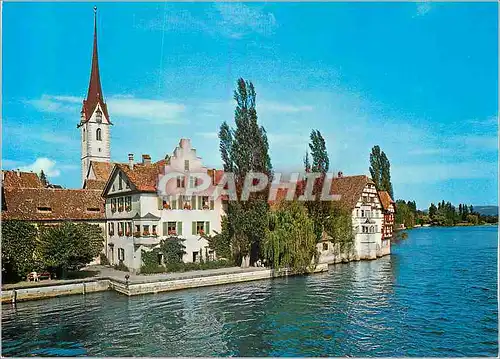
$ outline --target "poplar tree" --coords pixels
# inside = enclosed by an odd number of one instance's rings
[[[266,131],[263,126],[259,126],[256,108],[256,93],[253,83],[240,78],[237,82],[237,88],[234,93],[234,98],[236,102],[235,115],[235,129],[231,129],[224,121],[219,132],[221,157],[225,171],[230,171],[234,172],[238,200],[242,192],[245,176],[250,172],[257,172],[266,174],[271,182],[272,168]],[[259,193],[251,193],[248,201],[228,201],[228,225],[226,230],[231,240],[231,246],[233,250],[233,258],[238,265],[244,256],[250,255],[250,265],[259,259],[261,252],[261,242],[264,237],[268,222],[267,215],[269,207],[267,202],[268,194],[268,187]]]
[[[391,198],[394,198],[393,187],[391,182],[390,169],[390,162],[385,153],[381,151],[379,146],[377,145],[372,148],[370,156],[370,167],[369,169],[371,177],[375,184],[377,189],[382,191],[386,191],[390,194]]]
[[[328,173],[329,165],[329,161],[328,154],[326,148],[326,143],[319,130],[312,130],[310,137],[311,142],[309,143],[309,147],[311,151],[312,161],[313,159],[311,170],[312,168],[312,172],[319,172],[323,174]]]

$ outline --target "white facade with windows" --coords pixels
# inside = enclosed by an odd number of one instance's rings
[[[208,169],[202,166],[200,158],[196,156],[196,151],[191,148],[190,140],[183,139],[172,155],[168,160],[155,163],[145,162],[141,164],[116,164],[104,191],[107,224],[108,242],[107,256],[112,265],[122,262],[132,271],[138,272],[142,264],[142,250],[149,251],[158,246],[161,240],[174,236],[183,237],[185,249],[184,262],[192,262],[215,259],[216,255],[208,246],[208,242],[201,236],[205,234],[210,235],[221,231],[221,218],[223,211],[221,199],[214,199],[209,196],[198,196],[174,195],[164,198],[159,196],[155,189],[157,185],[156,180],[152,181],[154,171],[160,172],[166,165],[175,167],[180,164],[180,172],[185,171],[187,177],[174,179],[178,188],[195,184],[187,174],[191,170],[207,173]]]

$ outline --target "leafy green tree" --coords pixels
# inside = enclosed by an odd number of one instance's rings
[[[372,179],[375,183],[377,189],[379,190],[386,191],[390,194],[391,198],[394,198],[393,189],[391,181],[390,170],[390,163],[385,153],[381,151],[379,146],[377,145],[372,148],[370,156],[370,167],[369,169]]]
[[[225,171],[230,170],[234,173],[238,198],[240,198],[246,174],[250,172],[257,172],[267,174],[271,180],[272,168],[266,131],[263,127],[259,126],[256,109],[256,93],[253,84],[240,78],[237,83],[237,88],[233,95],[236,102],[235,117],[236,128],[232,131],[226,123],[222,124],[219,132],[221,156]],[[234,261],[239,265],[244,256],[250,255],[250,263],[253,264],[259,257],[261,253],[261,242],[267,226],[267,215],[269,207],[267,202],[269,187],[259,193],[251,193],[248,201],[229,201],[227,213],[229,223],[224,234],[230,237]]]
[[[40,179],[44,187],[48,186],[49,182],[47,179],[47,178],[43,170],[41,170],[40,173]]]
[[[227,216],[223,216],[221,222],[221,232],[214,235],[209,235],[205,236],[208,242],[210,249],[214,250],[218,258],[232,259],[231,246],[231,238],[229,234],[229,225]]]
[[[281,201],[271,213],[269,217],[269,226],[266,232],[264,244],[264,251],[267,261],[271,264],[273,268],[288,268],[299,273],[303,273],[314,268],[315,264],[312,259],[318,258],[316,246],[317,243],[312,220],[309,218],[307,210],[303,204],[297,201]]]
[[[351,250],[354,244],[354,236],[352,224],[352,218],[350,213],[339,205],[334,203],[331,208],[330,213],[327,217],[325,221],[324,231],[330,239],[333,244],[339,244],[341,250]]]
[[[164,259],[165,264],[174,264],[183,262],[183,257],[186,253],[185,251],[186,247],[183,243],[185,239],[178,237],[170,237],[167,239],[165,239],[160,242],[160,252],[163,253]]]
[[[40,238],[40,250],[44,265],[57,274],[59,278],[64,277],[68,270],[77,270],[85,266],[99,255],[103,248],[103,234],[101,228],[97,225],[93,225],[85,223],[79,224],[75,224],[71,222],[65,222],[56,226],[49,226],[42,228]]]
[[[433,219],[437,213],[437,208],[434,203],[431,203],[431,204],[429,208],[429,215],[430,219]]]
[[[312,130],[310,136],[310,140],[309,147],[311,151],[312,160],[312,166],[311,168],[312,172],[327,173],[329,168],[329,159],[326,147],[326,143],[319,130]]]
[[[2,237],[2,274],[4,282],[17,281],[26,277],[29,272],[38,269],[39,263],[37,262],[35,253],[37,246],[37,238],[38,232],[36,227],[32,224],[26,222],[25,221],[3,221],[1,229]]]

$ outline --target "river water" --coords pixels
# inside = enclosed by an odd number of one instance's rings
[[[134,356],[422,356],[498,356],[497,257],[497,227],[484,227],[421,228],[408,231],[408,239],[392,244],[392,255],[376,260],[333,265],[327,273],[301,277],[294,277],[133,297],[126,297],[113,292],[67,297],[2,306],[2,354],[8,356],[48,355]]]

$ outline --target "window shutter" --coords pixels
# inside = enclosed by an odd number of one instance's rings
[[[176,197],[172,197],[171,207],[169,208],[173,209],[177,209],[177,202]]]
[[[192,235],[196,235],[196,222],[193,221],[192,224]]]
[[[177,233],[178,235],[182,235],[182,222],[177,222]]]
[[[179,204],[179,209],[183,209],[184,203],[182,194],[181,197],[180,195],[178,200]]]
[[[163,206],[163,201],[161,197],[158,197],[158,209],[161,210],[162,210]]]
[[[163,234],[164,236],[168,235],[168,222],[163,222]]]
[[[213,210],[214,210],[214,200],[212,199],[210,199],[210,209]]]
[[[205,223],[205,234],[208,235],[210,234],[210,222],[208,221],[206,222]]]
[[[202,209],[203,208],[202,197],[203,196],[198,196],[198,209]]]
[[[196,210],[197,209],[196,204],[196,199],[197,197],[193,195],[191,198],[191,205],[193,210]]]

